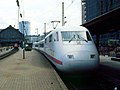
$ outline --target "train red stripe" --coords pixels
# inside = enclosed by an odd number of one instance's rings
[[[49,58],[55,62],[56,63],[62,65],[62,62],[59,60],[51,56],[46,53],[46,54],[48,57]]]

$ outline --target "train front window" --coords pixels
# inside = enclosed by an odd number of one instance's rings
[[[76,41],[86,41],[87,42],[91,40],[89,34],[88,36],[89,33],[85,31],[63,31],[61,32],[62,36],[62,41],[69,41],[67,42]],[[88,39],[88,37],[89,37],[89,38]]]

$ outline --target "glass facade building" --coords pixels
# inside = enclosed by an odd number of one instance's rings
[[[82,0],[82,24],[89,22],[101,16],[110,12],[119,8],[120,8],[120,0]],[[101,53],[102,51],[102,54],[108,54],[113,56],[117,54],[115,54],[118,47],[119,49],[120,47],[120,30],[116,30],[115,32],[111,32],[103,34],[100,35],[99,40],[100,38],[99,43],[99,49]],[[96,43],[96,35],[94,35],[93,38],[95,41]]]
[[[120,7],[120,0],[82,0],[82,8],[84,8],[83,13],[84,11],[83,16],[83,20],[84,18],[83,23],[86,22],[90,21],[95,18],[100,16],[101,15],[106,14],[104,13],[110,12],[110,11]]]
[[[26,35],[30,35],[30,22],[28,21],[23,21],[19,22],[19,31],[22,33],[24,33],[25,37]],[[24,28],[23,29],[23,27],[24,27]],[[23,31],[24,31],[25,32],[23,32]]]

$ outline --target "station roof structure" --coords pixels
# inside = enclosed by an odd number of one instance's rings
[[[8,43],[13,42],[22,42],[23,38],[23,34],[18,31],[20,30],[16,29],[10,25],[10,26],[6,28],[1,30],[0,33],[0,43],[7,43],[10,42]]]
[[[84,26],[89,29],[92,35],[104,34],[105,33],[114,32],[118,30],[120,30],[120,7],[118,8],[113,10],[98,17],[88,22],[81,25],[82,26]]]

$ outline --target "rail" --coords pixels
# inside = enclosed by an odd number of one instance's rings
[[[14,48],[10,50],[0,54],[0,60],[1,60],[6,57],[11,55],[17,52],[19,49],[14,49]]]

